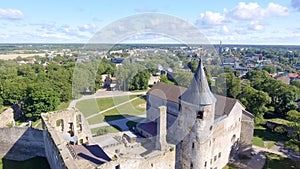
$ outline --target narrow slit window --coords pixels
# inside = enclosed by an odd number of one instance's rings
[[[203,119],[203,117],[204,111],[198,111],[197,114],[197,118],[199,119]]]

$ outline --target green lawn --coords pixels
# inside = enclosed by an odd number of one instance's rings
[[[253,145],[261,147],[264,147],[264,143],[262,138],[255,136],[253,138]]]
[[[266,153],[266,161],[264,166],[263,169],[299,169],[300,167],[300,162],[293,161],[290,159],[283,157],[282,156],[270,153]]]
[[[144,98],[139,98],[137,99],[132,101],[132,102],[125,104],[96,116],[92,118],[88,119],[88,123],[91,124],[95,124],[100,123],[106,121],[111,121],[134,116],[139,115],[145,114],[145,107],[141,107],[141,106],[146,104],[146,102]]]
[[[103,135],[109,133],[116,133],[121,131],[121,129],[117,126],[112,125],[110,126],[106,126],[97,128],[91,129],[92,134],[98,135],[96,136]]]
[[[120,104],[124,102],[132,99],[138,96],[136,95],[130,95],[128,96],[122,96],[114,97],[102,98],[85,100],[81,101],[76,104],[76,107],[82,112],[85,117],[87,117],[91,115],[100,111],[102,111],[114,106]]]
[[[50,167],[46,158],[40,157],[36,157],[23,161],[17,161],[4,159],[0,159],[0,169],[50,169]]]
[[[268,149],[270,149],[277,143],[274,141],[270,141],[267,146]]]
[[[68,109],[68,107],[71,102],[72,101],[67,101],[69,102],[63,102],[59,105],[58,106],[56,109],[57,110],[65,110],[67,107]]]
[[[276,142],[281,141],[286,141],[288,140],[287,136],[281,134],[275,133],[274,133],[271,131],[262,126],[255,126],[253,141],[253,144],[257,146],[264,147],[263,141],[270,141],[269,145],[265,148],[271,148]]]
[[[39,119],[33,122],[32,123],[32,127],[38,129],[40,129],[41,131],[42,127],[42,121],[43,120]]]
[[[268,119],[267,121],[273,122],[279,124],[287,125],[291,123],[290,121],[283,119],[279,118],[276,118],[272,119]]]
[[[229,164],[224,167],[222,168],[225,169],[239,169],[239,168],[233,165]]]

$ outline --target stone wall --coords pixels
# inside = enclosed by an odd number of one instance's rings
[[[124,158],[114,161],[109,162],[97,167],[97,169],[174,169],[175,167],[175,151],[164,151],[166,152],[157,151],[156,155],[154,151],[152,156],[145,158]]]
[[[241,145],[240,148],[240,153],[249,154],[250,154],[252,146],[253,141],[254,127],[254,116],[248,112],[247,111],[243,111],[242,120],[241,141],[240,142]]]
[[[32,128],[10,127],[6,127],[4,128],[0,128],[0,157],[11,160],[22,161],[38,156],[45,157],[45,153],[44,144],[43,134],[41,130],[34,129]]]
[[[47,158],[49,164],[51,168],[52,169],[65,169],[68,167],[66,167],[64,162],[61,156],[60,152],[58,148],[54,142],[50,133],[46,130],[43,131],[44,136],[43,136],[45,144],[45,154]]]
[[[1,118],[0,123],[0,127],[7,127],[8,124],[12,124],[14,122],[14,118],[13,109],[11,108],[6,109],[4,112],[3,111],[0,115],[0,120]]]
[[[232,109],[231,113],[224,119],[220,121],[215,124],[214,132],[211,140],[212,146],[212,150],[211,157],[209,161],[207,161],[207,164],[210,164],[210,167],[215,168],[222,168],[228,163],[229,159],[237,155],[238,155],[238,147],[240,140],[241,127],[242,111],[245,108],[238,102],[236,102],[236,103]]]
[[[70,152],[67,147],[68,140],[65,140],[63,136],[71,136],[69,131],[72,131],[74,135],[78,137],[79,143],[82,138],[82,142],[86,142],[87,137],[91,138],[91,134],[87,127],[88,127],[87,123],[80,112],[75,109],[70,109],[63,111],[50,112],[42,114],[42,118],[44,133],[45,151],[47,159],[51,168],[54,169],[61,169],[70,168],[74,169],[79,168],[92,168],[86,164],[85,165],[86,160],[75,159]]]

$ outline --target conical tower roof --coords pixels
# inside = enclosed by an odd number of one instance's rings
[[[216,102],[216,98],[215,97],[212,93],[209,87],[204,69],[204,68],[201,58],[199,61],[199,64],[192,80],[189,87],[180,97],[180,99],[186,102],[196,105],[208,105],[212,104]]]

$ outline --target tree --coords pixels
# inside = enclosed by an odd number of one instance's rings
[[[268,65],[264,65],[263,70],[265,70],[269,73],[272,74],[276,73],[276,69],[274,65],[272,64]]]
[[[147,89],[148,87],[148,82],[150,78],[150,73],[146,69],[142,71],[137,73],[130,82],[129,86],[129,90],[140,90]]]
[[[268,94],[262,91],[258,90],[255,89],[248,84],[244,86],[243,85],[242,92],[240,99],[241,101],[248,111],[255,115],[255,121],[256,123],[260,123],[262,121],[263,117],[263,116],[268,110],[268,109],[267,105],[271,103],[271,99]]]
[[[163,74],[162,76],[161,74],[160,81],[168,84],[174,84],[174,82],[170,81],[167,76],[168,75]]]
[[[300,80],[292,80],[290,83],[290,85],[296,86],[299,90],[300,88]]]
[[[194,60],[188,63],[188,67],[190,68],[193,73],[195,72],[198,66],[198,61],[196,60]]]
[[[288,85],[278,80],[271,78],[268,73],[267,71],[256,69],[258,70],[251,71],[247,73],[246,78],[249,79],[251,86],[257,90],[260,90],[267,93],[271,97],[271,101],[270,106],[274,107],[274,111],[278,114],[278,116],[284,117],[286,112],[290,110],[293,110],[297,108],[297,106],[295,102],[299,97],[299,89],[298,89],[294,86]]]
[[[20,101],[24,100],[27,96],[26,90],[27,88],[27,84],[30,84],[31,81],[28,78],[19,76],[12,79],[9,79],[1,81],[2,84],[1,85],[2,87],[1,96],[3,100],[3,104],[7,106],[9,106],[17,103]]]
[[[25,108],[27,116],[32,116],[39,117],[41,113],[55,110],[56,108],[60,103],[60,99],[57,91],[54,90],[49,83],[45,82],[44,83],[34,84],[27,89],[28,95],[27,99],[25,101],[24,110]]]
[[[216,80],[216,87],[215,89],[218,94],[234,98],[238,98],[237,97],[241,92],[241,88],[240,79],[236,77],[233,73],[222,73],[221,76],[220,74]]]
[[[300,112],[299,112],[295,110],[290,110],[292,111],[287,112],[287,119],[291,121],[291,124],[290,122],[289,127],[292,127],[294,130],[290,140],[285,143],[285,147],[288,148],[292,149],[296,152],[299,152],[300,150]]]
[[[145,67],[137,63],[134,63],[124,62],[122,66],[119,66],[116,70],[115,74],[117,79],[117,84],[119,87],[121,89],[126,91],[127,90],[134,90],[137,86],[137,88],[141,88],[138,86],[142,84],[140,83],[145,83],[143,86],[144,88],[146,85],[146,83],[143,81],[149,76],[149,78],[147,78],[149,80],[150,76],[150,75],[147,69],[145,69]],[[146,76],[143,71],[147,71],[148,73],[148,75]],[[148,81],[147,80],[147,85],[148,85]],[[142,79],[139,78],[142,77]]]
[[[184,71],[177,71],[177,72],[173,74],[175,74],[174,78],[176,82],[177,85],[185,87],[189,87],[191,81],[193,77],[193,73]],[[164,78],[166,77],[161,77]]]

